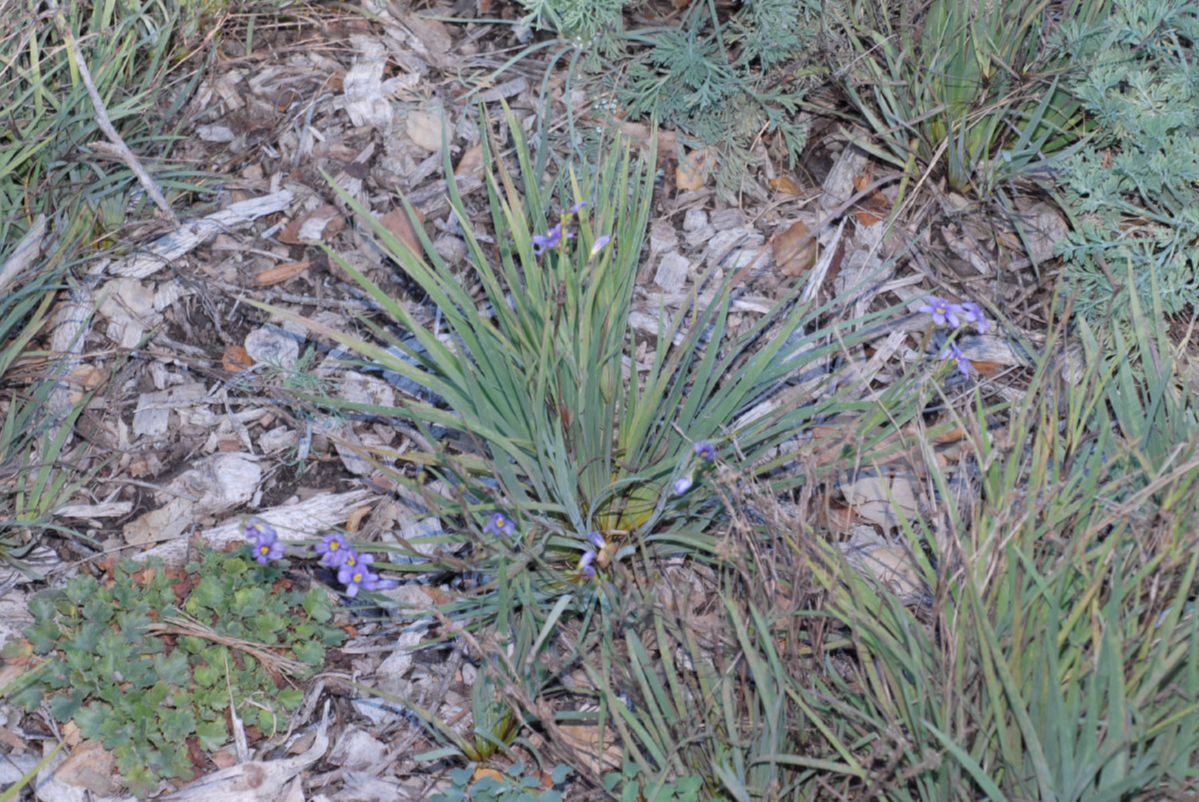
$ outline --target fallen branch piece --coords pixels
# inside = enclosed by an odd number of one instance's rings
[[[289,205],[293,197],[292,192],[284,189],[272,194],[235,203],[206,217],[183,224],[178,230],[158,239],[144,250],[109,266],[108,272],[112,275],[141,279],[150,276],[218,234],[262,216],[282,211]]]

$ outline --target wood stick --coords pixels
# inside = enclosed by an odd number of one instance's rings
[[[89,69],[60,9],[56,0],[49,0],[49,6],[55,16],[55,22],[71,57],[75,64],[93,105],[97,123],[111,144],[111,153],[125,163],[135,175],[147,194],[174,226],[179,227],[179,221],[160,189],[139,161],[112,124],[103,101],[96,87]]]

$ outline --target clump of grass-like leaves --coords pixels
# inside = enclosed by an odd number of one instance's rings
[[[451,179],[448,191],[470,255],[467,269],[447,265],[417,224],[425,254],[415,253],[376,222],[371,227],[385,249],[437,307],[425,322],[410,306],[391,297],[335,254],[334,258],[386,312],[397,328],[371,323],[376,341],[309,324],[373,364],[412,381],[424,391],[390,410],[319,398],[322,403],[395,418],[417,427],[427,449],[408,458],[454,491],[447,513],[464,500],[475,532],[498,509],[512,525],[498,528],[533,559],[547,559],[562,568],[603,539],[601,568],[641,544],[659,551],[710,550],[711,538],[702,535],[715,510],[708,479],[718,458],[735,453],[751,465],[809,421],[841,409],[820,392],[833,379],[814,381],[805,403],[759,406],[803,370],[824,369],[833,354],[856,341],[862,320],[816,331],[815,321],[834,310],[799,302],[798,291],[786,295],[772,312],[736,333],[729,328],[730,286],[708,273],[683,311],[660,314],[660,334],[649,364],[636,364],[637,339],[629,319],[652,195],[652,162],[633,156],[621,141],[612,142],[599,165],[546,184],[534,173],[529,152],[514,122],[510,127],[521,173],[512,175],[489,144],[485,151],[494,248],[486,248]],[[346,198],[369,221],[365,210]]]
[[[1043,367],[1002,431],[990,431],[981,415],[968,426],[975,434],[982,499],[970,521],[946,508],[938,521],[910,522],[905,535],[937,596],[934,607],[921,616],[850,570],[829,570],[826,556],[815,561],[830,596],[829,612],[840,622],[851,643],[825,655],[822,669],[800,693],[833,727],[821,731],[829,748],[867,768],[868,788],[883,790],[892,799],[933,800],[957,798],[1085,800],[1130,798],[1136,791],[1169,796],[1195,782],[1199,739],[1199,619],[1195,608],[1199,551],[1194,524],[1199,511],[1193,491],[1199,478],[1199,434],[1194,411],[1174,386],[1168,367],[1148,356],[1159,344],[1146,335],[1139,343],[1123,343],[1119,358],[1103,362],[1103,345],[1087,342],[1088,368],[1064,387]],[[936,460],[927,461],[937,498],[950,499],[949,488]],[[844,792],[862,787],[860,779],[845,771],[840,779],[823,778]],[[1154,430],[1171,436],[1170,448],[1160,448]]]
[[[722,551],[727,557],[700,598],[650,564],[622,589],[623,602],[644,612],[601,624],[596,657],[588,661],[599,704],[586,718],[621,748],[625,769],[608,774],[614,793],[649,798],[684,781],[703,787],[698,799],[747,800],[881,797],[899,800],[1172,798],[1196,783],[1199,751],[1199,546],[1193,522],[1199,517],[1199,430],[1194,409],[1175,385],[1170,366],[1149,356],[1168,352],[1143,314],[1139,338],[1109,346],[1082,332],[1087,365],[1062,383],[1046,357],[1022,399],[1004,409],[978,409],[955,422],[972,437],[978,499],[961,512],[929,431],[919,435],[910,454],[928,471],[927,512],[903,523],[899,536],[931,597],[914,602],[850,567],[827,534],[776,504],[770,492],[733,493]]]
[[[1049,25],[1092,21],[1105,15],[1109,0],[1072,0],[1051,11],[1045,0],[979,3],[933,0],[926,5],[882,0],[851,0],[830,6],[826,17],[833,39],[850,45],[833,66],[849,99],[884,145],[876,154],[904,168],[944,166],[949,187],[960,192],[974,187],[986,192],[1043,160],[1043,156],[1074,141],[1082,118],[1078,104],[1058,82],[1071,54],[1045,46],[1044,33]]]
[[[317,404],[395,420],[410,431],[418,448],[400,455],[375,449],[371,459],[401,458],[420,473],[393,472],[399,481],[447,525],[441,558],[412,550],[412,572],[448,571],[461,578],[465,592],[442,609],[459,627],[503,640],[511,654],[500,660],[477,655],[484,692],[475,695],[475,741],[456,736],[426,713],[454,752],[475,761],[510,743],[522,727],[545,711],[534,703],[558,681],[544,666],[576,660],[594,640],[595,625],[622,616],[625,566],[637,552],[651,560],[676,555],[716,556],[715,520],[721,512],[712,477],[728,459],[775,473],[792,459],[776,447],[813,421],[832,417],[849,407],[825,391],[843,378],[834,358],[860,341],[883,312],[848,322],[837,317],[842,307],[801,302],[799,288],[787,293],[770,313],[733,331],[729,313],[733,288],[713,272],[703,276],[683,310],[659,313],[660,332],[644,365],[638,362],[638,341],[630,316],[653,192],[652,154],[638,158],[619,139],[610,142],[598,164],[576,168],[548,182],[536,172],[518,123],[508,118],[519,173],[513,175],[489,139],[484,150],[493,247],[480,234],[452,179],[447,192],[470,256],[466,266],[451,266],[438,253],[409,208],[424,253],[413,252],[349,197],[388,253],[437,308],[423,310],[391,297],[335,253],[333,257],[386,313],[388,322],[363,321],[374,336],[363,338],[271,308],[272,312],[304,323],[359,355],[366,367],[391,371],[411,390],[393,409],[312,396]],[[802,375],[803,396],[776,403],[771,399]],[[863,431],[861,440],[839,441],[842,447],[868,450],[874,441]],[[560,640],[565,628],[574,632],[570,647]]]

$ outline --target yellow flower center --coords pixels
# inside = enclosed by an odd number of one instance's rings
[[[335,551],[339,549],[340,545],[338,541],[335,540],[330,542],[329,547],[329,551]]]
[[[268,545],[260,546],[260,554],[266,555],[270,553],[270,548]]]
[[[354,584],[361,584],[363,577],[359,571],[352,576],[352,580]]]

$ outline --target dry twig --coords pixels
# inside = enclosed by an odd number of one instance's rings
[[[163,634],[199,637],[243,652],[255,658],[269,670],[291,676],[297,676],[307,672],[308,666],[296,660],[276,654],[258,643],[219,634],[199,621],[182,613],[179,617],[166,618],[162,621],[149,624],[146,630],[154,634]]]
[[[112,146],[104,150],[124,162],[135,175],[150,198],[175,227],[179,227],[179,221],[158,186],[142,166],[136,156],[113,126],[82,53],[63,16],[56,0],[49,0],[49,6],[54,14],[55,22],[91,100],[98,124]]]

